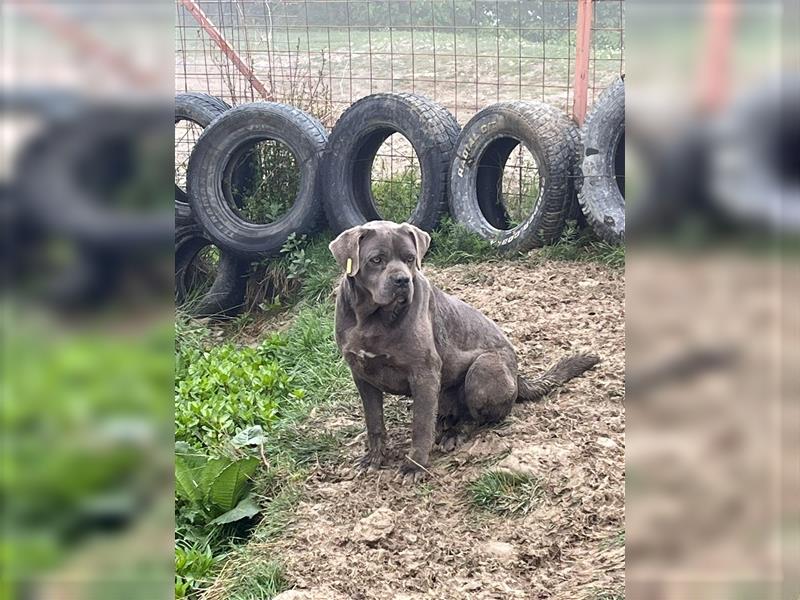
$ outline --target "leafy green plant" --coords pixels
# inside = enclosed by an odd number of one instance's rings
[[[238,347],[230,343],[213,346],[215,335],[187,317],[176,321],[176,381],[184,382],[185,390],[176,384],[176,428],[178,439],[176,459],[176,534],[182,548],[210,548],[215,560],[233,560],[238,567],[225,570],[222,584],[227,598],[270,598],[289,586],[280,563],[248,555],[239,560],[237,546],[244,537],[252,534],[259,542],[276,538],[292,520],[304,478],[311,464],[337,462],[345,439],[356,432],[324,431],[308,419],[313,408],[324,410],[331,401],[355,394],[350,372],[338,352],[333,335],[333,304],[327,299],[319,304],[299,306],[293,324],[286,330],[266,336],[257,347]],[[198,570],[185,572],[175,579],[178,597],[197,598],[206,584],[202,561],[198,558]],[[242,387],[253,388],[250,372],[263,369],[279,374],[283,384],[258,385],[252,391],[255,402],[241,401]],[[193,425],[189,407],[192,402],[208,405],[214,415],[208,433]],[[304,247],[313,264],[329,255],[326,241],[313,240]],[[243,369],[241,374],[234,370],[227,380],[218,376],[232,365]],[[219,418],[234,424],[220,432],[214,425]],[[275,404],[267,414],[260,413],[261,405]],[[259,468],[261,456],[269,462],[269,468]],[[212,577],[219,578],[219,569],[215,568]]]
[[[259,459],[251,456],[240,458],[212,457],[198,453],[184,442],[177,442],[175,456],[175,473],[176,495],[178,499],[188,504],[191,510],[185,513],[191,523],[200,519],[205,523],[212,525],[222,525],[255,516],[260,510],[253,498],[247,495],[251,485],[251,479],[259,465]]]
[[[262,262],[256,266],[256,270],[251,278],[247,294],[246,304],[251,310],[256,307],[264,311],[304,301],[309,302],[320,302],[330,294],[340,275],[340,271],[328,248],[331,238],[325,235],[309,239],[304,236],[291,236],[283,246],[279,258]]]
[[[526,514],[531,510],[534,500],[539,497],[542,491],[540,484],[535,478],[519,473],[512,473],[504,471],[488,471],[470,484],[468,488],[469,501],[476,508],[489,511],[501,515],[517,515]]]
[[[289,210],[297,195],[301,178],[301,172],[294,154],[287,146],[274,140],[265,140],[254,145],[242,158],[232,177],[236,184],[233,190],[235,209],[244,219],[254,223],[270,223],[277,220]]]
[[[310,265],[312,261],[306,255],[304,246],[307,240],[306,234],[298,237],[296,233],[292,232],[287,239],[280,251],[281,255],[286,258],[287,274],[286,276],[288,280],[300,280],[306,277]]]
[[[175,596],[176,600],[190,597],[193,591],[203,588],[209,582],[219,561],[219,557],[214,555],[212,549],[208,544],[196,544],[185,546],[178,544],[175,549]]]
[[[193,446],[223,452],[230,437],[239,430],[254,425],[269,426],[277,417],[281,405],[303,398],[304,391],[294,386],[292,379],[264,350],[249,347],[237,348],[230,343],[208,349],[190,348],[187,352],[179,354],[175,382],[175,434],[177,440],[188,442]]]

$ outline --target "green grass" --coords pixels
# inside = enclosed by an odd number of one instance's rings
[[[281,535],[292,521],[294,510],[300,498],[299,486],[295,480],[284,484],[279,491],[273,493],[266,503],[257,529],[254,533],[254,539],[261,542],[272,540]]]
[[[207,584],[216,569],[219,558],[214,555],[210,545],[195,543],[190,545],[184,545],[178,544],[175,549],[175,574],[176,578],[175,589],[175,598],[187,598],[192,590]]]
[[[487,471],[467,487],[469,502],[474,508],[503,516],[517,516],[527,514],[534,507],[536,499],[542,494],[542,489],[539,481],[532,477],[523,474],[500,471]]]
[[[565,228],[559,241],[552,245],[544,247],[535,251],[531,254],[531,259],[536,261],[545,260],[580,261],[587,261],[600,263],[616,269],[624,269],[625,263],[625,246],[610,244],[602,240],[599,240],[590,228],[579,230],[573,222],[569,222]]]
[[[384,219],[399,222],[407,220],[413,212],[418,202],[421,189],[421,183],[418,171],[413,168],[407,168],[402,172],[387,180],[373,181],[371,188],[374,201],[379,213]]]
[[[450,218],[444,217],[438,229],[431,233],[431,246],[425,262],[436,266],[447,266],[479,262],[483,262],[505,256],[492,245]]]
[[[429,18],[416,18],[415,23],[427,27],[415,29],[413,37],[408,29],[395,28],[391,33],[373,21],[371,31],[366,30],[369,22],[365,19],[358,27],[354,21],[350,31],[344,28],[311,25],[300,33],[295,29],[288,32],[279,26],[273,40],[273,48],[276,53],[296,52],[299,47],[305,55],[307,47],[313,55],[335,51],[367,52],[370,47],[391,47],[396,54],[395,60],[399,62],[406,59],[410,68],[411,57],[405,55],[415,51],[417,62],[435,51],[438,56],[452,57],[454,53],[463,58],[475,56],[476,46],[479,54],[496,54],[505,59],[515,59],[519,54],[530,57],[567,58],[574,52],[574,32],[569,37],[562,32],[549,30],[543,36],[535,30],[520,34],[514,29],[519,24],[516,18],[497,29],[490,26],[479,30],[453,28],[445,26],[435,32],[429,29],[431,22]],[[610,33],[605,36],[599,36],[592,49],[599,58],[621,58],[622,49],[619,36]],[[203,52],[202,39],[188,34],[185,39],[177,40],[188,52]],[[256,37],[263,31],[256,27],[248,30],[252,38],[251,43],[264,43]],[[354,64],[354,75],[369,75],[360,70],[360,64]],[[407,65],[402,63],[395,68],[396,73]],[[542,27],[540,22],[523,26]],[[505,72],[513,74],[511,66]],[[605,66],[598,64],[598,72]]]
[[[282,248],[280,258],[265,260],[257,265],[250,279],[245,305],[251,310],[258,308],[265,312],[273,308],[280,309],[290,305],[301,303],[313,304],[323,302],[329,297],[341,274],[340,270],[328,248],[332,236],[327,233],[311,238],[292,234]]]
[[[268,600],[290,588],[283,567],[278,561],[256,561],[245,566],[243,570],[238,573],[231,586],[227,588],[225,597],[231,600]]]

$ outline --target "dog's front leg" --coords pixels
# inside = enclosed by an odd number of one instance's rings
[[[361,467],[367,469],[377,469],[383,464],[385,455],[385,431],[383,411],[383,393],[378,389],[367,382],[354,376],[355,382],[361,396],[368,435],[368,452],[358,461]]]
[[[411,378],[411,390],[413,399],[412,434],[412,445],[410,454],[406,459],[400,471],[404,483],[416,483],[425,477],[431,450],[434,442],[440,387],[440,372],[428,372]]]

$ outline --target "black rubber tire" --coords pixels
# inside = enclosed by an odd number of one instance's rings
[[[523,251],[558,241],[574,199],[574,159],[576,151],[577,134],[575,124],[559,110],[539,102],[514,101],[494,104],[478,112],[464,127],[457,141],[456,152],[450,170],[450,211],[456,221],[503,250]],[[504,166],[513,149],[521,142],[534,156],[538,166],[541,185],[539,198],[530,215],[517,227],[508,229],[508,217],[496,207],[502,206],[501,185]]]
[[[205,295],[189,304],[185,302],[190,292],[188,278],[193,260],[202,249],[213,244],[204,235],[201,227],[197,224],[176,228],[175,237],[175,297],[176,305],[195,317],[216,317],[233,316],[239,312],[243,307],[250,262],[232,253],[221,250],[215,279],[210,289]]]
[[[737,99],[714,124],[709,160],[710,195],[713,205],[733,223],[746,227],[791,234],[800,233],[800,127],[800,75],[786,74],[765,82]]]
[[[191,121],[204,129],[218,116],[228,110],[230,106],[219,98],[207,94],[196,92],[178,93],[175,98],[175,125],[182,121]],[[179,227],[192,224],[194,221],[185,191],[179,188],[176,183],[175,188],[175,226]]]
[[[320,227],[323,215],[319,187],[319,171],[327,141],[326,131],[319,121],[296,108],[276,103],[258,102],[232,108],[214,121],[201,135],[190,158],[187,179],[189,198],[193,213],[207,235],[216,245],[246,257],[265,257],[277,255],[290,234],[313,234]],[[229,178],[234,167],[252,144],[265,140],[275,140],[287,146],[293,152],[301,173],[298,193],[294,203],[287,213],[273,223],[259,224],[248,222],[237,214],[223,191],[224,181]]]
[[[176,185],[175,215],[175,228],[191,225],[195,221],[189,204],[185,202],[178,200],[179,194],[178,195],[179,189]],[[185,194],[180,190],[184,198]]]
[[[709,202],[709,151],[711,144],[710,129],[706,121],[694,120],[674,127],[674,131],[666,140],[663,135],[657,139],[638,130],[635,123],[627,123],[626,128],[627,144],[631,145],[641,165],[638,184],[639,192],[626,205],[626,241],[651,239],[655,236],[673,233],[688,221],[700,219],[707,222],[721,223],[720,211]]]
[[[604,90],[592,107],[581,129],[581,142],[578,159],[579,171],[577,182],[578,201],[588,222],[599,237],[610,243],[620,243],[624,241],[625,233],[624,162],[625,120],[625,92],[623,79],[619,79]]]
[[[87,246],[112,250],[150,250],[157,246],[169,248],[174,236],[174,217],[169,211],[169,198],[153,197],[166,203],[162,207],[154,207],[136,213],[113,205],[121,194],[107,191],[103,187],[119,187],[136,176],[136,149],[145,142],[152,148],[154,139],[162,149],[168,140],[164,135],[170,118],[169,110],[160,105],[134,107],[119,105],[97,105],[40,133],[21,152],[17,166],[17,185],[20,196],[25,198],[22,210],[26,219],[44,232],[60,236]]]
[[[331,133],[322,173],[324,206],[329,225],[335,234],[369,221],[383,219],[376,207],[371,190],[371,168],[376,154],[385,140],[395,133],[400,133],[410,142],[418,158],[421,172],[421,192],[416,207],[407,222],[427,231],[434,230],[448,206],[448,171],[459,129],[457,121],[444,107],[422,96],[408,93],[381,93],[362,98],[344,112]]]

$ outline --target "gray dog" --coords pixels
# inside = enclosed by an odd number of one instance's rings
[[[516,401],[537,399],[596,364],[599,358],[589,355],[576,355],[563,359],[538,379],[530,382],[518,374],[516,354],[511,344],[496,324],[474,308],[434,287],[421,272],[421,262],[430,245],[430,235],[414,226],[383,221],[375,221],[342,232],[329,246],[338,263],[346,272],[338,289],[335,322],[336,342],[350,368],[362,399],[368,435],[368,451],[359,464],[365,468],[379,468],[384,462],[386,436],[383,417],[383,393],[389,393],[413,397],[412,448],[400,471],[404,481],[415,482],[423,478],[435,439],[445,451],[453,449],[467,426],[498,422],[508,415]]]

